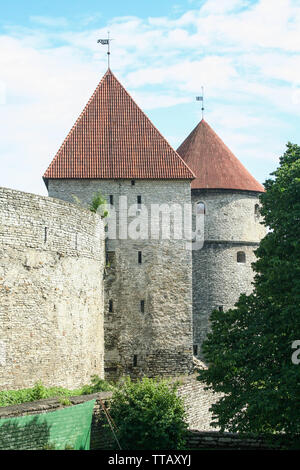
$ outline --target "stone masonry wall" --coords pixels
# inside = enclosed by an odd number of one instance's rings
[[[0,390],[32,387],[36,381],[40,380],[47,386],[61,386],[73,388],[89,382],[92,374],[104,376],[103,357],[104,353],[103,310],[104,229],[101,219],[96,215],[65,202],[46,197],[0,188]]]
[[[70,201],[74,200],[74,195],[85,205],[89,205],[95,193],[99,190],[109,203],[113,196],[113,206],[117,214],[117,240],[112,237],[112,212],[110,216],[107,248],[109,259],[109,265],[106,269],[105,288],[105,369],[107,378],[115,379],[126,373],[133,377],[165,375],[174,376],[190,372],[192,365],[192,290],[191,251],[187,249],[186,242],[182,236],[178,239],[164,239],[161,232],[156,239],[149,236],[151,223],[155,217],[159,219],[159,208],[155,207],[151,217],[150,205],[177,204],[181,209],[184,204],[190,203],[191,194],[189,181],[147,180],[136,180],[134,185],[128,180],[50,180],[48,184],[49,195]],[[123,232],[127,226],[124,214],[120,220],[120,196],[127,198],[129,231],[140,228],[135,218],[137,214],[137,197],[141,195],[141,202],[144,207],[139,214],[140,222],[148,222],[147,234],[135,239]],[[178,227],[180,223],[180,216],[171,217],[171,233],[174,226]],[[142,257],[141,264],[138,259],[139,251]],[[144,301],[144,312],[141,307],[141,301]]]
[[[273,435],[267,438],[257,437],[258,436],[242,435],[228,432],[222,433],[215,431],[209,431],[211,432],[203,431],[191,430],[188,435],[186,448],[193,450],[247,450],[251,451],[258,450],[282,450],[287,449],[294,445],[293,439],[286,437],[275,436]]]
[[[254,252],[258,245],[251,245],[228,243],[229,244],[213,243],[213,244],[206,242],[204,246],[201,250],[193,252],[193,293],[194,323],[193,327],[194,339],[194,345],[198,345],[198,353],[209,330],[209,319],[212,311],[221,307],[224,311],[233,307],[241,293],[251,294],[252,288],[252,284],[254,273],[251,267],[251,263],[256,259]],[[243,251],[246,255],[246,263],[237,263],[237,251]],[[201,358],[201,353],[197,355]]]
[[[248,191],[212,190],[192,190],[192,200],[193,204],[197,202],[204,202],[206,210],[205,217],[205,240],[216,241],[220,241],[259,242],[265,235],[266,231],[264,226],[260,223],[262,220],[261,216],[257,215],[255,211],[255,207],[259,202],[259,193]]]
[[[217,430],[211,424],[212,418],[212,414],[210,410],[211,405],[215,403],[222,395],[214,393],[210,390],[205,390],[205,385],[201,382],[197,380],[197,371],[192,376],[179,378],[178,395],[183,399],[186,411],[189,429],[205,431]]]
[[[202,249],[193,251],[193,320],[194,352],[197,347],[197,356],[202,359],[201,346],[209,330],[209,320],[212,310],[218,308],[225,310],[233,307],[241,293],[251,294],[254,275],[251,265],[256,259],[254,252],[265,234],[265,227],[260,223],[262,219],[257,212],[257,205],[259,204],[258,193],[243,191],[211,190],[193,190],[191,195],[194,207],[198,201],[205,203],[204,228],[204,245]],[[237,252],[244,252],[246,257],[245,263],[237,262]]]

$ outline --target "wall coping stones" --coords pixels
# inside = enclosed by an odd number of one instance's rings
[[[63,405],[60,398],[51,398],[47,399],[39,400],[32,402],[26,402],[22,404],[15,405],[4,407],[0,407],[0,419],[20,416],[32,414],[44,413],[66,407],[72,405]],[[99,400],[99,399],[104,400],[110,399],[112,396],[112,392],[101,392],[97,393],[70,397],[64,397],[61,399],[68,399],[73,405],[77,405],[94,399]]]
[[[46,202],[51,201],[59,205],[76,209],[84,213],[89,214],[90,214],[92,218],[96,218],[96,217],[100,218],[101,217],[92,212],[84,207],[61,199],[55,198],[49,196],[45,196],[37,194],[13,189],[4,187],[0,187],[0,193],[14,194],[18,194],[30,197],[31,198],[37,200],[35,201],[41,200]]]

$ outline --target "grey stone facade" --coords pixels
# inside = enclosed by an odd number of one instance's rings
[[[0,339],[1,343],[0,358],[0,390],[30,387],[40,380],[47,386],[61,386],[73,388],[89,382],[92,373],[104,377],[103,290],[104,252],[104,228],[100,217],[66,202],[12,190],[0,188]]]
[[[148,376],[174,376],[191,372],[192,368],[192,276],[191,251],[186,249],[185,239],[163,239],[162,233],[155,240],[150,235],[151,218],[150,205],[176,204],[181,207],[185,204],[189,204],[191,199],[190,184],[189,180],[135,180],[134,186],[130,180],[48,180],[48,190],[50,196],[74,202],[73,194],[79,199],[83,205],[89,205],[95,193],[100,190],[109,202],[112,195],[115,211],[120,215],[119,196],[127,196],[128,207],[136,204],[138,195],[149,214],[142,209],[140,216],[144,222],[148,220],[148,238],[134,239],[120,234],[119,229],[123,230],[127,223],[121,219],[117,226],[118,239],[114,240],[110,238],[107,243],[107,251],[109,255],[109,265],[106,269],[105,288],[105,365],[106,377],[115,379],[126,373],[133,377]],[[134,223],[137,208],[132,208],[127,222]],[[178,227],[179,221],[171,218],[173,227]],[[158,214],[159,208],[155,207],[154,216]],[[141,263],[139,263],[139,251],[141,255]]]
[[[209,329],[209,320],[212,310],[219,308],[225,310],[233,307],[241,293],[251,294],[254,274],[251,265],[256,259],[254,252],[265,233],[265,228],[261,223],[261,218],[258,213],[259,193],[245,191],[219,190],[208,189],[210,190],[192,190],[192,199],[194,207],[199,202],[205,203],[204,228],[204,245],[202,249],[193,251],[193,320],[194,354],[202,359],[201,347]],[[245,262],[238,262],[238,252],[245,254]]]

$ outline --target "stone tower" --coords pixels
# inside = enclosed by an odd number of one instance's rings
[[[105,339],[105,378],[116,379],[125,373],[133,377],[166,375],[173,376],[190,372],[192,367],[192,257],[183,238],[163,238],[160,231],[154,237],[150,227],[155,218],[159,220],[161,209],[175,205],[191,204],[190,182],[195,176],[187,165],[163,137],[137,105],[109,68],[45,173],[44,178],[50,196],[74,203],[74,195],[84,206],[89,206],[95,193],[100,191],[111,206],[108,227],[108,237],[106,246],[105,303],[104,333]],[[112,228],[116,219],[116,234]],[[174,218],[173,226],[180,222]]]
[[[192,200],[194,211],[204,215],[204,244],[202,249],[194,250],[192,256],[193,272],[193,343],[194,355],[201,358],[201,346],[209,329],[209,318],[213,308],[223,310],[233,307],[242,292],[248,294],[252,291],[253,271],[250,264],[256,260],[254,252],[265,233],[264,227],[260,224],[259,205],[259,194],[264,191],[263,186],[257,182],[206,122],[202,120],[179,147],[177,151],[197,177],[191,183]]]

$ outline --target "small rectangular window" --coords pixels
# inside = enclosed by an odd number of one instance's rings
[[[138,263],[141,264],[142,264],[142,253],[140,250],[138,253]]]
[[[246,263],[246,256],[245,252],[241,251],[237,252],[237,262],[240,263]]]
[[[133,366],[136,367],[137,365],[137,355],[134,355],[133,358]]]
[[[135,180],[131,180],[131,185],[134,186],[135,184]]]
[[[114,200],[113,195],[110,195],[109,199],[110,197],[110,205],[113,205],[114,204]]]
[[[143,300],[141,300],[140,305],[141,312],[144,313],[145,309],[145,301]]]
[[[109,312],[113,312],[113,301],[111,300],[109,300]]]
[[[138,195],[137,198],[137,203],[139,210],[142,203],[142,199],[140,195]]]
[[[198,345],[193,345],[193,355],[196,356],[198,355]]]
[[[219,311],[222,312],[223,312],[223,306],[219,306]]]

